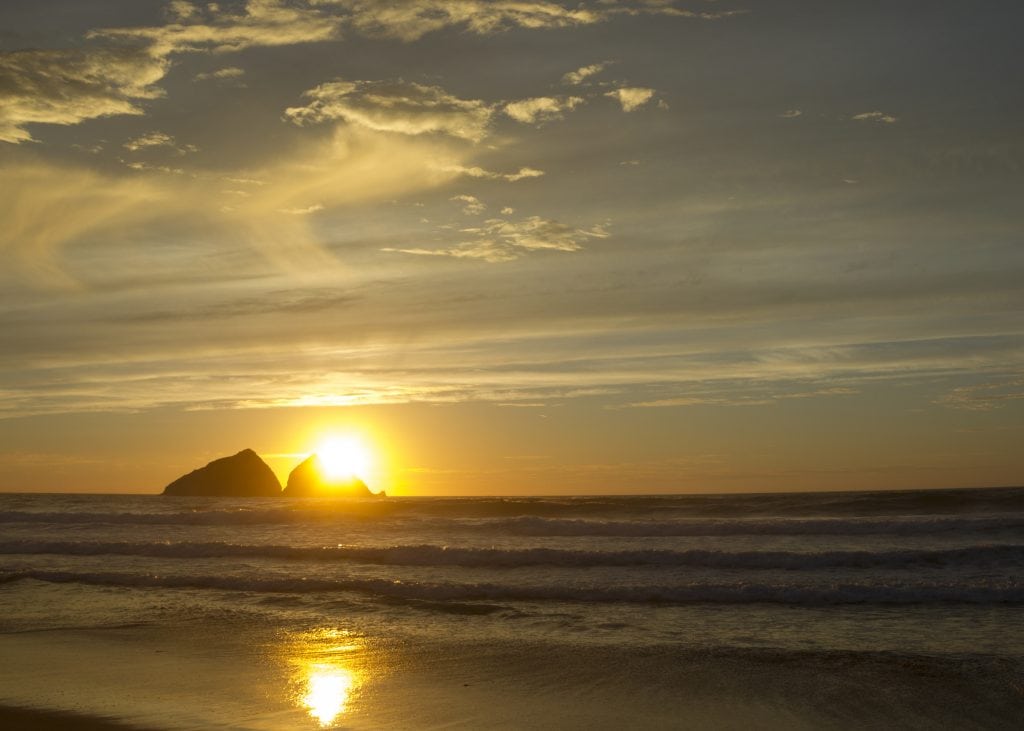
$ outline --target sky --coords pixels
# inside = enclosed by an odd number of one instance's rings
[[[1017,2],[750,0],[378,0],[3,0],[0,20],[0,489],[18,491],[155,492],[184,472],[247,447],[261,453],[282,478],[328,434],[357,434],[375,454],[370,486],[400,495],[547,494],[882,489],[1024,484],[1024,160],[1023,7]]]

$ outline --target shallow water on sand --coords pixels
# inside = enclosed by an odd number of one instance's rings
[[[163,728],[808,728],[861,728],[882,723],[905,728],[1016,728],[1024,705],[1024,489],[839,494],[347,501],[165,498],[154,496],[0,495],[0,703],[81,711]]]

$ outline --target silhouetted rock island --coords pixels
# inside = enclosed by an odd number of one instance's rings
[[[282,495],[289,497],[305,497],[330,495],[342,497],[369,497],[374,496],[362,480],[353,475],[335,479],[326,476],[318,457],[315,453],[297,466],[290,474]]]
[[[279,480],[269,466],[252,449],[246,449],[234,455],[218,459],[177,479],[166,487],[162,494],[172,496],[249,497],[385,497],[384,492],[373,494],[360,478],[353,476],[337,479],[327,477],[318,457],[314,454],[297,466],[290,474],[286,488],[282,491]]]
[[[275,474],[265,462],[252,449],[245,449],[235,455],[218,459],[177,479],[164,489],[163,495],[182,496],[268,497],[281,495],[281,485]]]

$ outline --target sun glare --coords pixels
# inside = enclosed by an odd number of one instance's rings
[[[322,726],[328,726],[341,714],[345,711],[354,682],[352,674],[347,670],[326,665],[316,665],[311,668],[308,680],[307,693],[301,700],[310,714],[319,721]]]
[[[325,439],[319,444],[315,451],[318,456],[326,477],[333,479],[343,479],[353,477],[366,478],[372,466],[372,457],[370,451],[361,440],[355,437]]]

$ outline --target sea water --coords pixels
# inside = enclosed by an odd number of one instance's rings
[[[888,723],[900,728],[1020,728],[1024,713],[1024,488],[901,492],[534,498],[395,498],[368,500],[215,499],[112,495],[0,494],[0,703],[70,709],[168,728],[623,728],[861,728]]]

